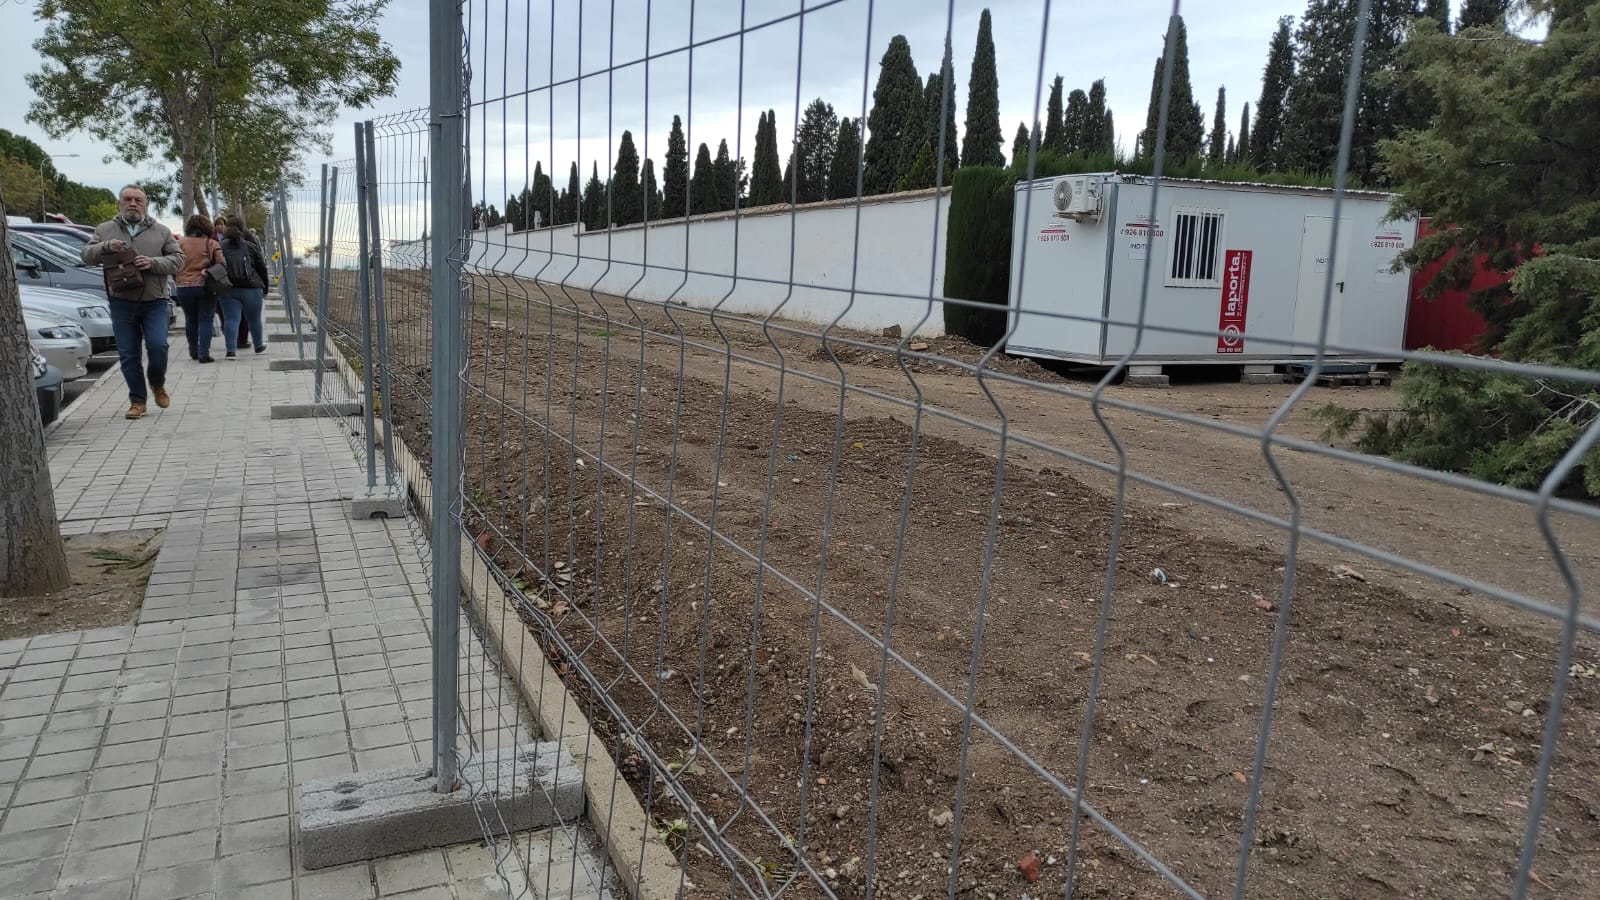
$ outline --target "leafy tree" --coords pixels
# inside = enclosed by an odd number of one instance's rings
[[[1093,82],[1087,95],[1082,135],[1078,149],[1091,154],[1110,155],[1115,152],[1115,134],[1111,126],[1110,114],[1106,106],[1106,91],[1104,79],[1098,79]]]
[[[641,215],[639,221],[657,221],[661,219],[664,202],[664,196],[658,187],[654,172],[653,160],[647,158],[643,161],[641,178],[642,184],[642,202]]]
[[[731,159],[726,139],[720,141],[718,151],[713,166],[714,184],[717,208],[723,211],[735,209],[744,196],[744,161],[741,159],[736,162]],[[770,136],[775,151],[775,113],[769,112],[769,127],[773,130]],[[782,192],[780,175],[780,192]]]
[[[688,201],[692,214],[700,214],[717,211],[717,189],[711,154],[706,144],[701,143],[698,149],[688,195]]]
[[[1091,129],[1088,122],[1089,110],[1088,96],[1080,89],[1075,89],[1068,95],[1064,123],[1064,145],[1060,148],[1053,148],[1056,152],[1065,154],[1089,149],[1085,139],[1087,133],[1096,129]]]
[[[610,221],[618,226],[642,222],[643,208],[640,179],[640,159],[630,131],[625,129],[620,138],[617,156],[610,183],[611,195],[611,208]]]
[[[1056,75],[1052,83],[1047,102],[1043,147],[1061,153],[1069,152],[1068,134],[1072,127],[1067,123],[1068,114],[1064,110],[1063,90],[1064,86],[1062,76]]]
[[[1560,0],[1542,0],[1529,7],[1551,17],[1544,42],[1526,41],[1505,33],[1458,41],[1431,28],[1406,45],[1407,63],[1439,101],[1441,111],[1428,129],[1412,131],[1382,145],[1384,163],[1400,185],[1397,212],[1425,210],[1447,226],[1423,238],[1402,258],[1413,266],[1448,259],[1427,290],[1471,284],[1475,254],[1484,254],[1491,269],[1516,272],[1509,284],[1474,294],[1470,303],[1490,324],[1482,347],[1506,359],[1591,370],[1600,368],[1600,170],[1595,167],[1592,147],[1600,130],[1600,83],[1593,78],[1600,41],[1600,17],[1591,3],[1578,12]],[[1402,407],[1392,415],[1369,418],[1361,446],[1411,462],[1522,487],[1534,487],[1600,411],[1600,393],[1593,386],[1412,363],[1401,383]],[[1581,490],[1600,496],[1600,452],[1584,459]]]
[[[583,192],[583,200],[582,221],[586,230],[597,230],[609,227],[610,219],[609,199],[606,185],[602,183],[598,176],[597,162],[592,164],[592,175]]]
[[[1165,145],[1169,161],[1179,163],[1201,155],[1204,135],[1204,121],[1200,106],[1194,102],[1189,73],[1186,28],[1181,17],[1175,16],[1173,21],[1177,31],[1173,48],[1173,73]],[[1140,141],[1140,154],[1153,158],[1160,110],[1165,58],[1158,58],[1155,64],[1153,82],[1146,126]]]
[[[668,138],[668,145],[663,172],[664,188],[664,208],[661,213],[664,218],[679,218],[685,214],[686,192],[690,176],[688,152],[685,136],[680,117],[675,114]]]
[[[1264,72],[1262,90],[1257,106],[1253,132],[1249,146],[1249,157],[1258,168],[1268,170],[1276,167],[1280,157],[1284,118],[1290,87],[1296,76],[1293,44],[1291,39],[1292,15],[1279,18],[1277,29],[1269,45],[1268,58]]]
[[[890,192],[919,149],[921,120],[923,116],[924,92],[908,43],[902,35],[894,35],[880,62],[880,71],[873,95],[873,103],[867,118],[867,138],[865,152],[864,193],[870,195]]]
[[[787,192],[784,186],[777,148],[775,111],[769,110],[759,117],[756,133],[751,186],[750,206],[759,206],[787,202]],[[731,193],[727,198],[727,205],[720,208],[732,209]]]
[[[1251,140],[1250,129],[1251,118],[1250,113],[1250,104],[1246,103],[1242,111],[1237,139],[1236,150],[1230,154],[1232,164],[1251,166],[1250,145]]]
[[[115,216],[115,194],[107,189],[82,184],[67,178],[58,171],[45,150],[28,137],[0,128],[0,158],[20,161],[32,167],[40,174],[33,179],[36,184],[43,179],[42,196],[29,203],[23,203],[22,198],[6,193],[13,215],[37,216],[41,203],[46,210],[62,212],[76,222],[98,222]],[[102,218],[95,218],[95,206],[100,205],[99,211],[103,211],[106,203],[111,205],[112,213]]]
[[[1031,140],[1029,130],[1026,124],[1020,122],[1012,144],[1011,160],[1013,165],[1020,166],[1025,165],[1030,152]]]
[[[43,175],[33,166],[19,159],[9,158],[0,158],[0,198],[4,199],[7,209],[14,215],[30,215],[36,218],[41,207],[44,185]],[[0,273],[0,278],[9,278],[11,273]]]
[[[199,191],[198,169],[214,122],[221,137],[234,121],[249,120],[234,130],[234,140],[281,147],[284,136],[247,133],[265,122],[272,128],[318,128],[330,121],[340,106],[363,107],[392,92],[399,64],[375,27],[387,0],[276,0],[264,3],[191,4],[180,0],[151,0],[143,4],[107,6],[94,0],[43,0],[35,12],[46,28],[34,45],[42,59],[41,69],[25,78],[36,96],[27,116],[56,138],[81,129],[116,146],[124,161],[135,165],[156,156],[179,163],[182,211],[206,207]],[[270,170],[285,160],[268,157],[261,166]],[[300,133],[295,148],[318,139]],[[269,182],[279,173],[270,171],[263,178]]]
[[[829,177],[829,199],[846,199],[857,195],[860,160],[862,150],[860,120],[842,118],[840,122],[832,157],[832,164]]]
[[[1420,12],[1421,16],[1434,22],[1441,33],[1450,35],[1452,26],[1451,17],[1452,0],[1423,0]]]
[[[1506,17],[1511,5],[1510,0],[1463,0],[1458,27],[1462,30],[1477,27],[1494,27],[1505,29]]]
[[[796,138],[793,158],[798,184],[795,191],[798,203],[821,202],[829,197],[828,181],[834,165],[834,156],[840,128],[840,121],[831,105],[818,97],[805,108]]]
[[[960,161],[962,165],[1004,166],[1004,159],[1001,151],[1003,140],[999,117],[998,80],[990,11],[985,7],[980,17],[975,50],[969,78],[965,128]]]
[[[1214,115],[1211,130],[1207,155],[1207,165],[1214,167],[1220,166],[1226,162],[1226,142],[1227,138],[1226,119],[1226,100],[1225,87],[1219,87]]]

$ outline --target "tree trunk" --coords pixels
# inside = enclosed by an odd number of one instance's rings
[[[23,320],[6,225],[0,215],[0,479],[7,485],[0,506],[0,596],[22,596],[64,590],[71,584],[56,512],[25,324]]]

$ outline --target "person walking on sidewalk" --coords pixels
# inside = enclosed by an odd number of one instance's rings
[[[81,257],[86,266],[118,261],[131,254],[130,264],[143,277],[113,292],[109,271],[107,293],[121,371],[129,389],[130,405],[125,418],[138,419],[146,415],[147,399],[152,395],[158,407],[167,408],[171,399],[165,385],[167,371],[169,310],[168,279],[180,272],[185,256],[171,230],[148,216],[148,197],[138,185],[127,185],[119,191],[118,216],[97,226],[93,238],[82,247]],[[148,370],[144,365],[143,355],[148,354]]]
[[[259,354],[267,350],[263,317],[264,293],[269,280],[269,274],[259,246],[248,239],[248,233],[242,221],[234,219],[229,221],[222,249],[232,287],[222,299],[224,323],[223,332],[227,359],[237,359],[237,351],[247,342],[242,340],[239,325],[243,321],[254,341],[255,352]]]
[[[184,312],[186,336],[190,358],[201,363],[215,362],[210,353],[213,329],[215,298],[206,282],[205,271],[211,266],[225,263],[220,243],[212,237],[213,225],[207,217],[197,214],[189,217],[185,225],[185,236],[178,242],[184,253],[183,265],[176,277],[178,303]]]

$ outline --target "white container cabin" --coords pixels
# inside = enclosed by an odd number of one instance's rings
[[[1012,330],[1008,353],[1095,366],[1112,366],[1133,346],[1146,260],[1151,263],[1146,328],[1128,374],[1130,383],[1166,384],[1161,366],[1205,364],[1242,365],[1246,380],[1275,380],[1276,367],[1307,362],[1316,351],[1333,228],[1333,190],[1184,179],[1161,179],[1155,223],[1149,222],[1153,178],[1106,173],[1041,179],[1016,185],[1011,266]],[[1397,255],[1414,243],[1415,223],[1388,221],[1390,195],[1347,190],[1341,210],[1328,331],[1329,359],[1344,363],[1375,364],[1394,361],[1403,344],[1410,278],[1406,268],[1395,269]]]

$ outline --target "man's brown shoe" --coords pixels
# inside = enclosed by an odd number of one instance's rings
[[[125,415],[125,419],[133,420],[141,418],[146,414],[147,408],[145,403],[139,402],[133,402]]]
[[[152,391],[155,402],[158,407],[164,409],[168,408],[170,404],[170,396],[164,387],[154,387]]]

